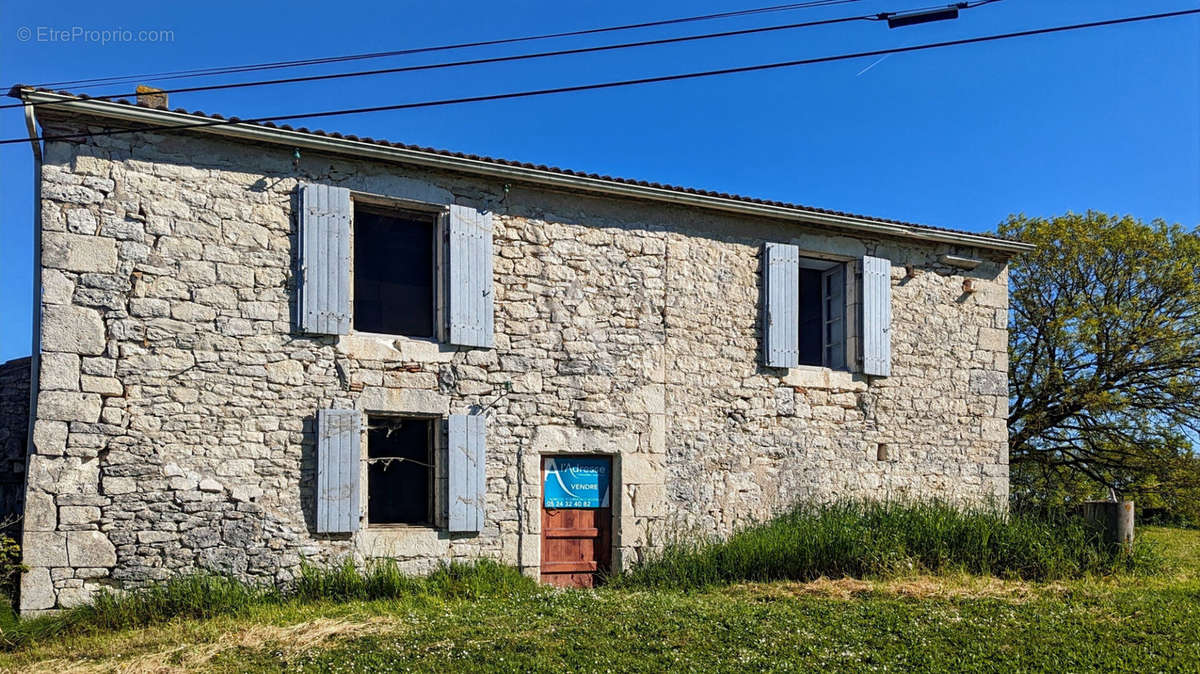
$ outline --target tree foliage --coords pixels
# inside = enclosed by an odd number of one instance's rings
[[[1000,233],[1037,245],[1037,249],[1014,260],[1010,270],[1010,449],[1015,498],[1069,499],[1084,492],[1116,493],[1167,501],[1189,495],[1193,502],[1200,493],[1200,461],[1192,449],[1200,423],[1200,234],[1178,226],[1090,212],[1045,219],[1013,216],[1000,227]]]

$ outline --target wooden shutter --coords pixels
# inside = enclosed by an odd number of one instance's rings
[[[357,531],[359,523],[361,440],[361,413],[356,410],[325,409],[318,412],[316,449],[317,455],[317,532],[322,533],[348,533]]]
[[[466,206],[450,205],[449,210],[449,269],[448,273],[449,342],[456,345],[491,348],[494,344],[494,306],[492,244],[492,219],[490,214]]]
[[[823,339],[825,367],[840,368],[845,367],[845,317],[846,309],[845,286],[845,265],[839,264],[822,273],[824,330]]]
[[[449,503],[449,532],[477,532],[482,530],[484,524],[486,496],[486,430],[485,417],[481,414],[466,415],[449,415],[448,485]]]
[[[765,243],[763,254],[763,283],[765,295],[763,301],[763,344],[765,365],[772,367],[792,367],[799,364],[799,252],[797,246],[775,243]]]
[[[311,334],[348,334],[350,327],[350,270],[351,202],[349,189],[319,184],[301,184],[299,193],[298,280],[297,321],[300,331]]]
[[[864,256],[863,263],[862,309],[863,313],[863,353],[865,374],[877,376],[890,376],[891,346],[890,342],[891,306],[891,265],[888,259],[869,256]]]

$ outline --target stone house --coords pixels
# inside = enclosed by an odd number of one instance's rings
[[[19,87],[33,136],[37,206],[32,410],[24,492],[22,611],[33,612],[78,604],[101,586],[130,587],[206,567],[257,580],[286,581],[303,560],[390,557],[417,573],[448,560],[495,558],[559,585],[587,585],[606,569],[625,567],[679,533],[723,534],[802,499],[935,497],[975,502],[1007,498],[1007,260],[1027,245],[983,235],[269,124],[225,123],[218,117]]]

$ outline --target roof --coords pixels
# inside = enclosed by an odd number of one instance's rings
[[[125,100],[94,99],[86,95],[17,85],[10,90],[9,96],[39,105],[36,109],[48,109],[95,116],[113,120],[167,127],[218,121],[222,124],[198,127],[190,131],[348,155],[372,158],[533,183],[545,186],[691,206],[831,226],[856,231],[982,248],[1012,254],[1032,249],[1032,245],[1006,238],[740,195],[611,176],[394,142],[385,140],[267,122],[250,122],[231,117],[179,108],[168,111]]]

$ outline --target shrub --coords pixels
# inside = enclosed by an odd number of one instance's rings
[[[21,574],[28,569],[21,562],[21,551],[20,546],[14,538],[6,533],[1,533],[0,538],[0,588],[3,592],[4,596],[10,603],[15,597]]]
[[[13,518],[0,522],[0,643],[3,639],[3,635],[17,629],[18,618],[14,609],[21,575],[28,569],[21,562],[21,547],[10,533],[18,533],[17,519]]]
[[[740,581],[813,580],[820,577],[885,576],[913,571],[938,572],[959,571],[1030,580],[1050,580],[1121,571],[1149,571],[1159,566],[1155,552],[1140,540],[1130,552],[1105,543],[1101,532],[1080,518],[1048,519],[1009,513],[997,508],[976,507],[963,509],[938,501],[915,503],[850,501],[824,505],[800,504],[775,519],[743,529],[725,540],[676,541],[624,574],[615,575],[609,582],[619,586],[695,588]]]

